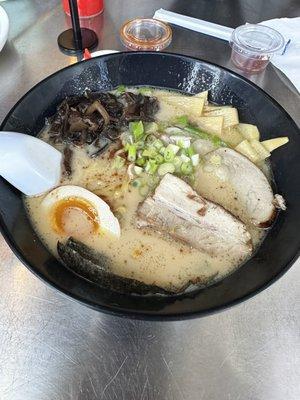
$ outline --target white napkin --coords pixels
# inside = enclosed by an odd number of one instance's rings
[[[300,93],[300,16],[295,18],[282,18],[265,21],[261,22],[262,25],[268,26],[276,30],[281,33],[285,40],[287,44],[284,51],[282,55],[274,55],[272,59],[271,58],[271,63],[283,72],[287,76],[297,89]]]
[[[280,18],[261,22],[261,24],[269,26],[280,32],[284,37],[286,45],[282,55],[274,55],[270,62],[283,72],[287,76],[300,93],[300,17],[296,18]],[[168,11],[163,9],[159,9],[154,13],[154,18],[205,34],[229,41],[233,30],[232,28],[219,25],[206,21]]]

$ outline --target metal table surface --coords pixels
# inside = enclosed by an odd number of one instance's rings
[[[255,297],[235,307],[214,315],[198,319],[178,322],[154,322],[123,319],[96,312],[62,295],[33,276],[16,258],[2,238],[0,244],[0,400],[92,400],[96,399],[157,400],[269,400],[300,400],[300,328],[299,261],[277,282]],[[0,55],[0,120],[26,91],[46,76],[74,61],[60,53],[56,45],[56,38],[68,23],[57,0],[11,0],[1,3],[8,12],[11,23],[9,41]],[[166,0],[157,1],[141,0],[107,0],[104,14],[92,20],[87,20],[83,23],[96,29],[100,39],[99,48],[122,49],[117,34],[123,21],[136,16],[152,16],[155,9],[160,7],[234,27],[246,22],[254,22],[282,16],[294,17],[300,14],[299,0],[270,0],[266,2],[258,0],[212,0],[208,1]],[[168,50],[195,56],[227,66],[230,51],[225,42],[174,27],[174,39]],[[283,105],[296,121],[300,122],[299,97],[283,75],[269,65],[265,74],[255,78],[256,82]]]

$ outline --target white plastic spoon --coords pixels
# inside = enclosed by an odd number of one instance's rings
[[[15,187],[26,195],[31,196],[39,195],[56,187],[59,183],[61,175],[62,154],[52,146],[37,138],[29,135],[13,132],[8,132],[0,131],[0,175]]]

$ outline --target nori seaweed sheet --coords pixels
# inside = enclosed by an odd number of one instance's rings
[[[155,285],[149,285],[137,280],[119,276],[109,271],[111,264],[111,260],[106,256],[95,251],[89,247],[71,237],[64,243],[58,241],[57,245],[57,250],[59,255],[65,266],[76,273],[80,276],[103,287],[124,294],[133,293],[141,295],[150,294],[161,294],[168,295],[173,294],[173,292],[165,290]]]

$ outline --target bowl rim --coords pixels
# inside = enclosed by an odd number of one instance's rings
[[[12,251],[23,264],[36,276],[52,288],[54,288],[64,295],[88,307],[106,314],[117,316],[123,318],[158,321],[175,321],[191,319],[202,317],[220,312],[245,301],[260,293],[271,285],[284,275],[291,267],[298,258],[300,254],[300,246],[296,253],[292,256],[282,269],[266,282],[248,293],[226,303],[200,311],[169,313],[160,314],[160,311],[156,312],[148,312],[136,310],[120,309],[119,307],[102,305],[97,304],[79,295],[73,293],[69,290],[63,288],[53,281],[44,276],[40,271],[33,268],[23,255],[21,250],[17,246],[3,221],[2,215],[0,218],[0,231]],[[213,66],[225,71],[231,75],[246,82],[259,91],[263,93],[265,97],[284,114],[300,135],[300,130],[296,123],[284,108],[272,97],[256,84],[239,74],[227,68],[212,62],[198,58],[178,53],[143,51],[129,52],[123,51],[123,52],[101,55],[87,60],[83,60],[75,64],[86,63],[92,63],[99,58],[113,58],[123,56],[129,57],[136,54],[143,55],[164,55],[176,58],[185,58]],[[21,97],[9,111],[1,123],[0,130],[1,131],[14,111],[23,100],[37,87],[63,71],[74,67],[74,63],[53,73],[37,83]]]

